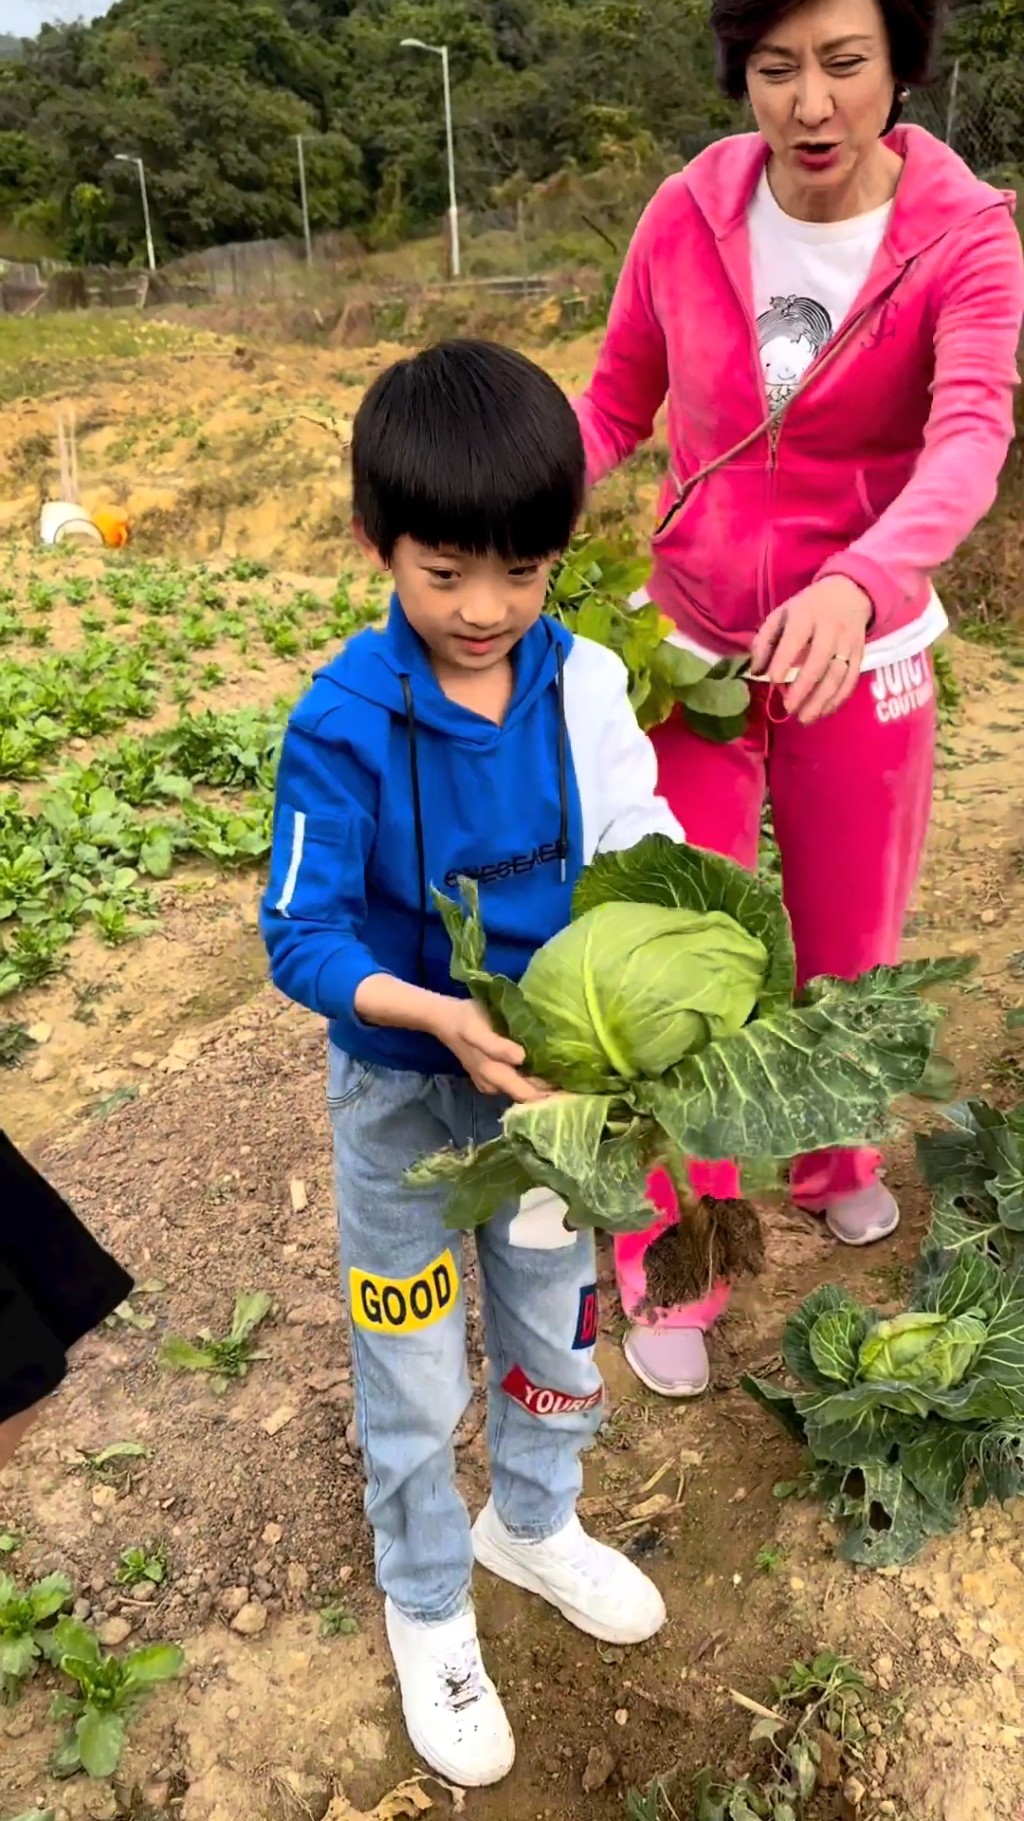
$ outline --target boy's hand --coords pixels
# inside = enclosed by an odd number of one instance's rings
[[[477,1090],[487,1095],[504,1096],[515,1102],[522,1103],[544,1098],[549,1091],[544,1084],[534,1081],[520,1072],[526,1056],[521,1046],[495,1032],[482,1008],[474,1002],[452,999],[439,1011],[433,1033],[457,1058]]]

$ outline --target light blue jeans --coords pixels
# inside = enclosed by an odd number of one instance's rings
[[[463,1077],[431,1077],[366,1066],[330,1046],[328,1095],[333,1131],[343,1281],[352,1331],[357,1423],[367,1478],[366,1511],[374,1532],[378,1583],[401,1613],[420,1622],[441,1623],[467,1609],[473,1560],[468,1513],[455,1487],[454,1433],[470,1401],[462,1278],[462,1236],[444,1227],[445,1192],[409,1188],[402,1179],[409,1165],[444,1146],[483,1142],[496,1135],[502,1106],[479,1095]],[[511,1228],[519,1211],[514,1204],[476,1232],[489,1361],[488,1434],[495,1505],[508,1530],[523,1540],[543,1540],[557,1533],[572,1518],[582,1481],[580,1456],[602,1421],[603,1387],[593,1356],[597,1309],[594,1235],[580,1231],[555,1249],[524,1246]]]

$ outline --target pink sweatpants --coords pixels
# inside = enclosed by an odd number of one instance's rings
[[[754,685],[750,725],[742,740],[719,746],[691,733],[679,713],[652,733],[659,760],[659,787],[692,842],[753,868],[757,861],[762,806],[767,791],[781,856],[784,898],[793,926],[800,983],[826,973],[852,979],[875,965],[895,963],[923,852],[931,805],[936,716],[931,662],[925,654],[864,675],[852,697],[836,715],[807,727],[783,716],[778,693]],[[792,1192],[797,1203],[818,1207],[871,1183],[882,1159],[876,1150],[828,1151],[796,1161],[792,1174]],[[642,1261],[647,1248],[679,1215],[669,1180],[659,1176],[651,1188],[662,1217],[653,1229],[615,1241],[616,1271],[625,1313],[631,1314],[646,1294]],[[667,1325],[708,1328],[721,1313],[729,1296],[723,1284],[701,1303],[671,1311]],[[732,1164],[695,1165],[691,1176],[698,1192],[727,1198],[737,1192]]]

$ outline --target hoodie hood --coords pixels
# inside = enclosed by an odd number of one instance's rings
[[[470,747],[491,749],[530,714],[540,697],[556,683],[571,646],[571,635],[556,622],[543,615],[523,637],[513,651],[514,685],[511,702],[500,727],[449,699],[437,683],[426,646],[410,624],[396,593],[391,600],[386,628],[361,632],[319,673],[317,678],[407,721],[411,697],[417,725]]]
[[[897,262],[905,263],[972,218],[999,206],[1014,211],[1017,199],[1012,191],[1001,191],[975,176],[955,152],[920,126],[897,126],[886,142],[904,161],[885,243]],[[746,213],[770,154],[768,145],[759,132],[728,137],[708,147],[682,173],[697,206],[719,240],[744,223]]]

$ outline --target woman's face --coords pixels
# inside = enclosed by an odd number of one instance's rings
[[[760,131],[792,183],[802,189],[826,190],[848,184],[856,169],[875,152],[892,106],[895,86],[884,20],[877,0],[810,0],[770,29],[747,63],[748,94]]]

